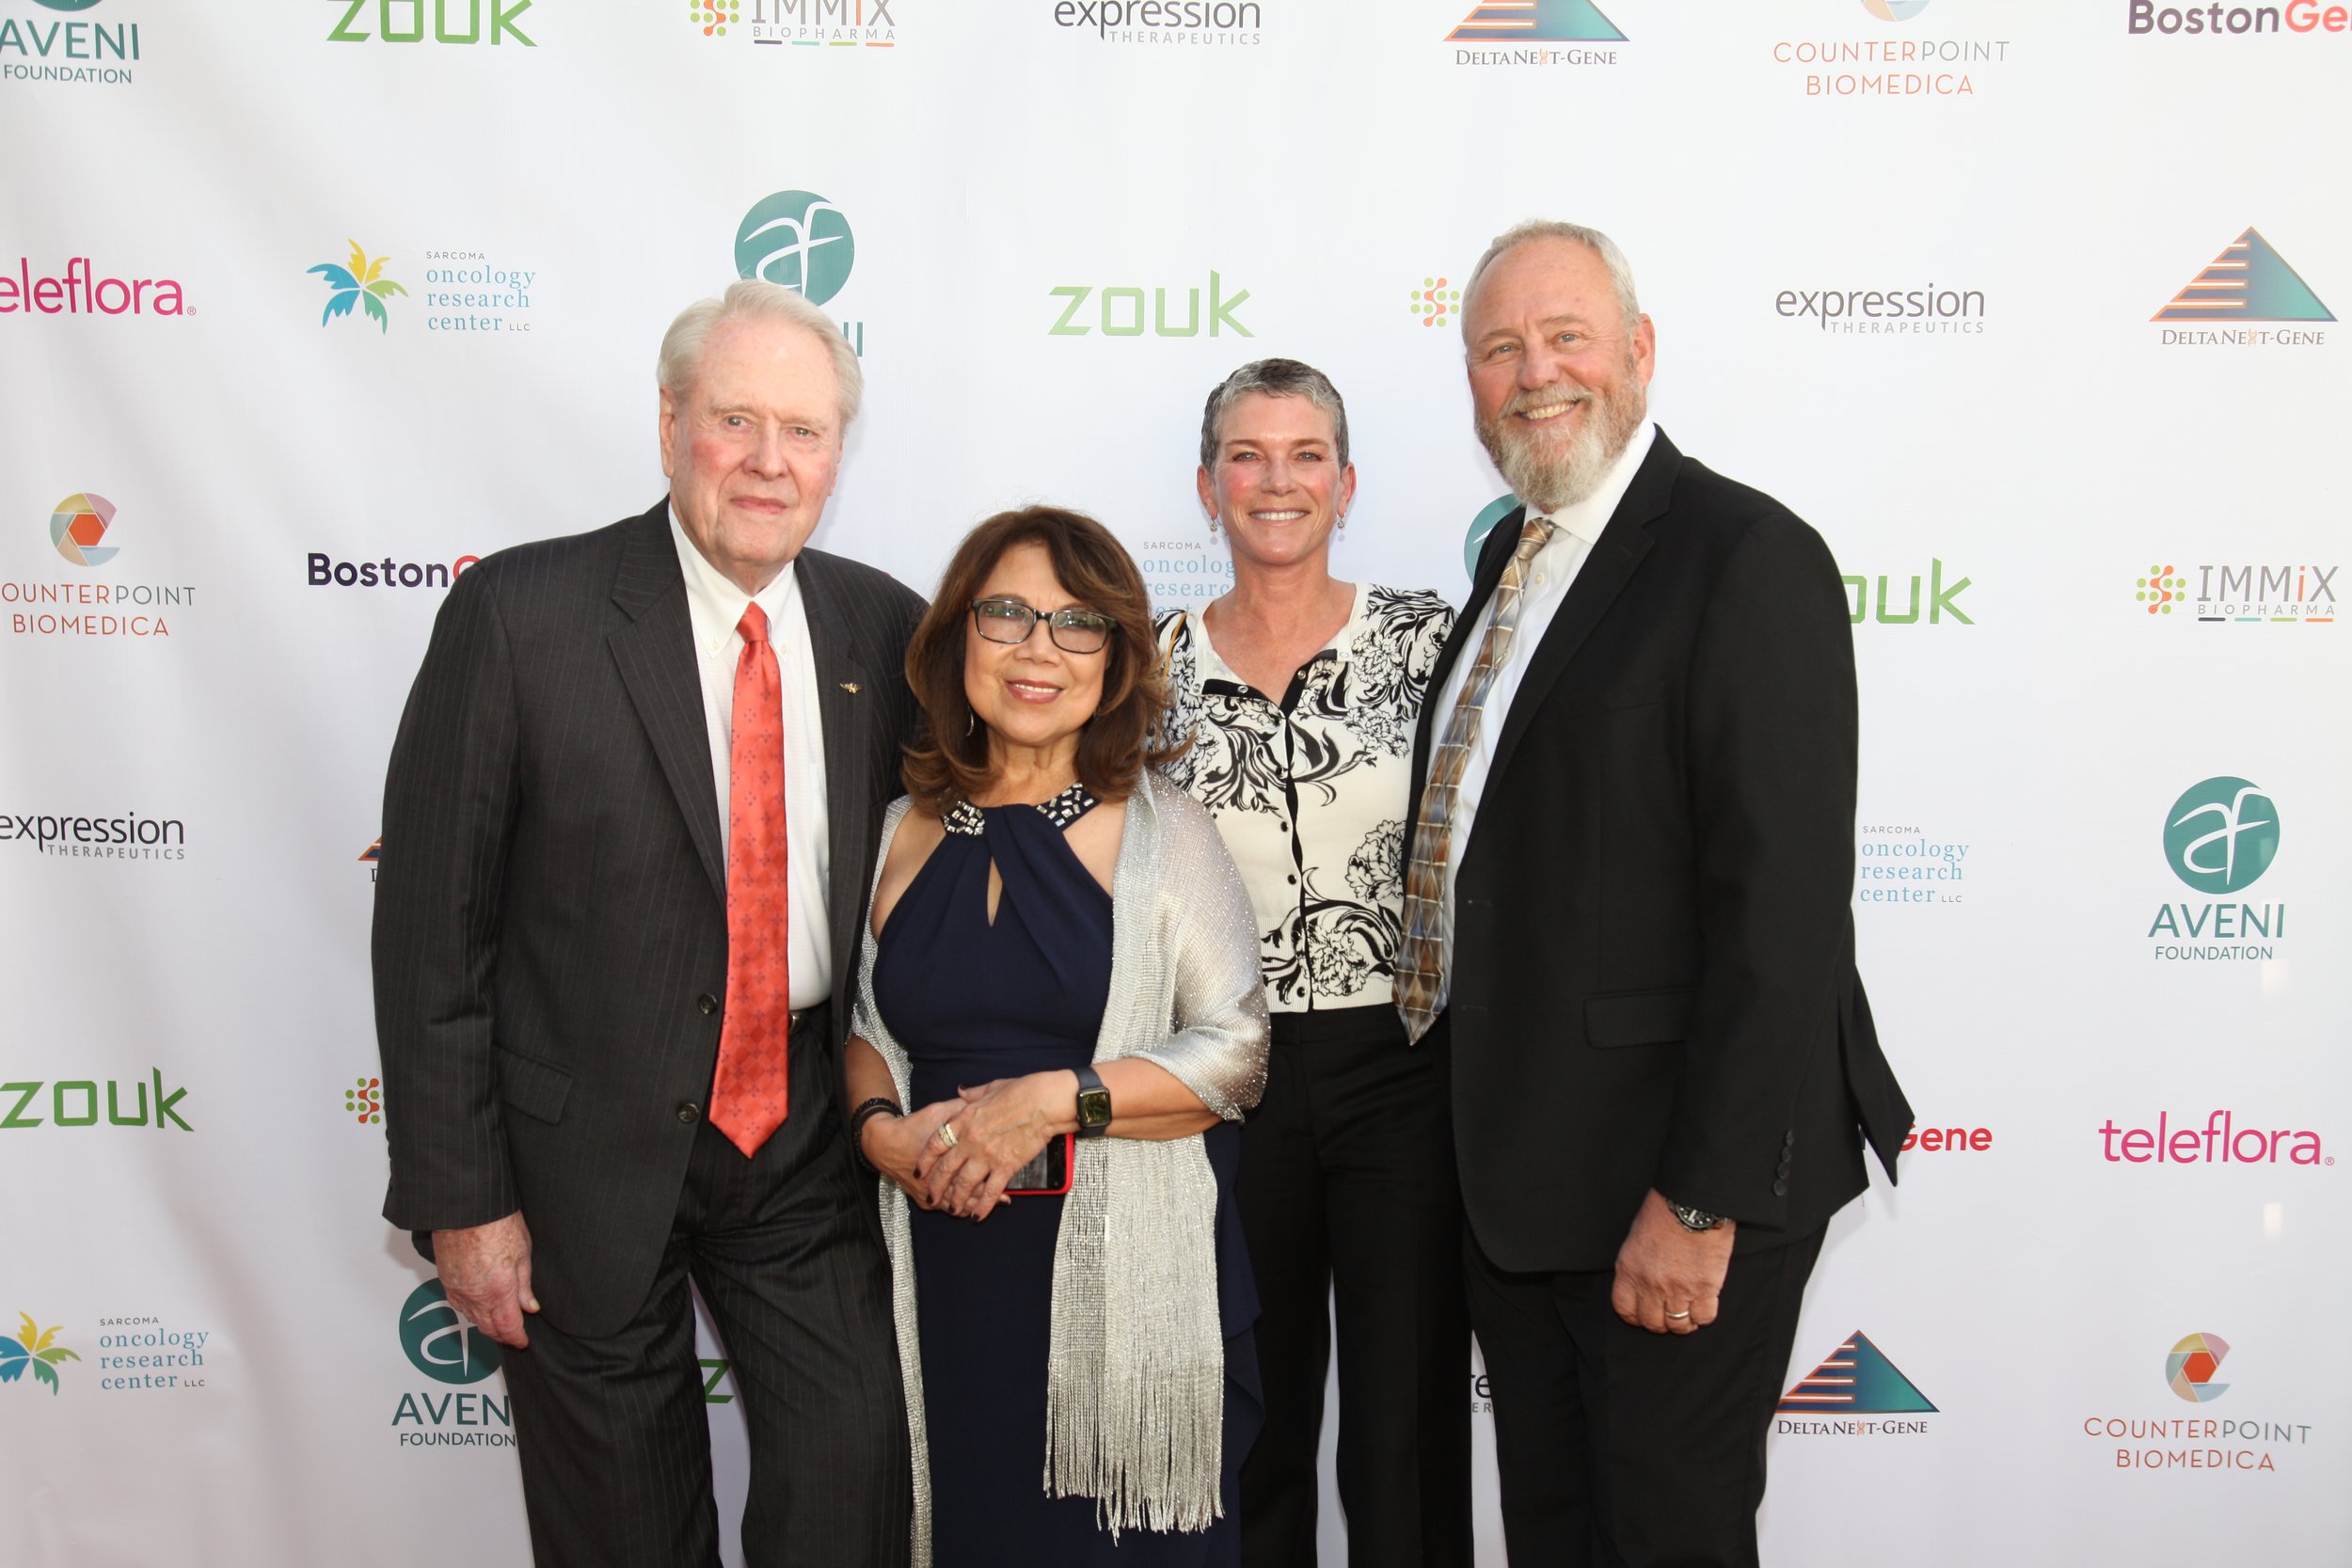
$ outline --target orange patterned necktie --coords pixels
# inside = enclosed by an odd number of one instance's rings
[[[787,820],[780,673],[764,610],[755,602],[747,606],[738,628],[744,643],[736,673],[731,721],[728,863],[726,884],[728,962],[723,1019],[709,1121],[747,1156],[754,1155],[786,1118],[787,1107],[787,1042],[790,1026]]]
[[[1455,800],[1495,678],[1513,652],[1522,592],[1530,563],[1558,528],[1550,518],[1531,515],[1494,592],[1489,622],[1432,760],[1408,851],[1403,916],[1405,930],[1393,969],[1395,999],[1411,1044],[1418,1044],[1447,1004],[1451,975],[1450,933],[1444,929],[1444,891]]]

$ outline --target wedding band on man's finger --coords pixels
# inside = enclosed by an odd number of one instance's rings
[[[1675,1321],[1687,1320],[1692,1315],[1688,1309],[1677,1312],[1667,1312],[1663,1315],[1669,1320]]]

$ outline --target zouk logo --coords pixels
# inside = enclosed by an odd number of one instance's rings
[[[801,293],[813,305],[824,306],[837,295],[849,282],[856,257],[856,242],[845,211],[818,194],[798,189],[776,192],[755,202],[739,222],[732,250],[738,277],[774,282]],[[862,356],[866,323],[837,323]]]
[[[60,1391],[59,1364],[82,1359],[75,1351],[55,1342],[63,1325],[41,1329],[30,1314],[20,1313],[21,1326],[15,1338],[0,1338],[0,1385],[19,1382],[29,1368],[37,1384],[46,1386],[54,1396]]]
[[[2307,324],[2334,322],[2336,318],[2296,271],[2255,229],[2248,228],[2150,319],[2164,324],[2203,324],[2200,325],[2166,325],[2159,340],[2166,346],[2319,347],[2326,343],[2326,332],[2310,326],[2245,327],[2244,323]]]
[[[2102,1446],[2116,1441],[2130,1445],[2113,1449],[2112,1468],[2141,1470],[2228,1470],[2273,1472],[2280,1468],[2279,1449],[2309,1447],[2312,1439],[2310,1423],[2271,1418],[2195,1417],[2163,1418],[2093,1417],[2083,1419],[2082,1433]],[[2219,1335],[2198,1331],[2180,1339],[2164,1357],[2163,1377],[2173,1393],[2183,1401],[2201,1405],[2215,1402],[2237,1385],[2216,1380],[2232,1347]]]
[[[526,48],[537,46],[517,24],[517,19],[533,5],[533,0],[342,0],[346,8],[326,40],[350,43],[380,42],[404,44],[426,42],[459,45],[513,42]],[[484,10],[488,12],[485,32]]]
[[[91,1128],[100,1124],[100,1083],[94,1080],[47,1082],[38,1080],[0,1083],[0,1130]],[[149,1083],[134,1078],[128,1115],[119,1080],[104,1081],[104,1123],[117,1127],[149,1126]],[[160,1069],[153,1069],[154,1109],[153,1125],[160,1132],[171,1125],[185,1132],[194,1130],[177,1108],[189,1091],[181,1085],[167,1093]]]
[[[60,276],[33,276],[28,257],[20,255],[19,271],[12,276],[0,269],[0,314],[146,316],[193,316],[197,310],[185,303],[183,285],[173,278],[100,277],[88,257],[69,258]],[[0,56],[6,56],[9,22],[0,22]]]
[[[419,1285],[403,1302],[398,1320],[398,1340],[412,1368],[445,1387],[404,1392],[389,1421],[401,1448],[513,1447],[511,1399],[491,1393],[458,1391],[491,1376],[501,1366],[499,1345],[460,1315],[437,1277]]]
[[[1902,99],[1975,96],[1978,78],[2006,63],[2010,41],[2004,39],[1910,36],[1891,38],[1876,33],[1862,37],[1782,40],[1772,44],[1772,59],[1781,66],[1803,68],[1788,72],[1792,81],[1802,77],[1804,96],[1817,99],[1874,98]],[[1909,24],[1928,8],[1928,0],[1861,0],[1863,9],[1882,24]]]
[[[1919,1435],[1931,1430],[1923,1417],[1938,1413],[1938,1408],[1864,1335],[1857,1330],[1781,1398],[1774,1431],[1787,1435]]]
[[[1453,56],[1455,65],[1491,67],[1615,66],[1621,51],[1590,45],[1625,42],[1628,36],[1591,0],[1490,0],[1475,6],[1446,36],[1446,41],[1456,45]]]
[[[2332,581],[2340,566],[2291,562],[2279,563],[2201,564],[2185,569],[2171,563],[2153,563],[2137,580],[2136,600],[2149,616],[2171,616],[2179,606],[2192,606],[2197,624],[2334,625],[2337,598]]]
[[[1841,579],[1850,594],[1850,621],[1858,626],[1867,620],[1885,625],[1912,625],[1923,622],[1922,576],[1911,574],[1905,609],[1899,612],[1892,609],[1895,600],[1889,576],[1882,573],[1875,578],[1875,595],[1868,577],[1846,574]],[[1972,585],[1972,578],[1962,577],[1947,588],[1941,558],[1931,558],[1931,570],[1926,578],[1925,625],[1942,625],[1947,618],[1959,626],[1974,626],[1973,618],[1958,605],[1958,597]]]
[[[690,20],[704,37],[747,39],[752,44],[768,46],[894,48],[898,41],[898,24],[891,8],[904,0],[690,0]],[[748,6],[751,17],[746,27],[743,12]]]
[[[118,16],[116,22],[51,20],[45,26],[37,19],[0,18],[0,81],[34,81],[129,86],[135,77],[132,66],[142,59],[139,24]],[[53,12],[76,13],[92,8],[100,0],[36,0],[37,4]]]
[[[1193,338],[1202,332],[1202,291],[1197,286],[1182,292],[1187,298],[1181,325],[1169,309],[1170,288],[1153,288],[1148,315],[1142,286],[1057,285],[1048,289],[1049,297],[1068,300],[1047,335],[1075,337],[1090,335],[1098,324],[1079,318],[1090,296],[1099,299],[1099,331],[1107,338],[1138,338],[1147,334],[1163,338]],[[1216,338],[1228,331],[1246,339],[1256,335],[1235,313],[1251,296],[1248,289],[1227,293],[1220,272],[1211,269],[1208,279],[1207,337]]]
[[[2209,895],[2239,893],[2262,878],[2274,863],[2280,843],[2280,815],[2274,800],[2256,784],[2235,776],[2216,776],[2194,785],[2179,797],[2165,816],[2162,842],[2166,862],[2177,879],[2196,892]],[[2169,938],[2153,947],[2158,961],[2266,960],[2278,957],[2277,939],[2284,939],[2285,903],[2209,902],[2200,905],[2184,902],[2161,905],[2148,930],[2148,939]]]

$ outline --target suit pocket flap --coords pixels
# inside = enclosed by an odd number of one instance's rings
[[[493,1048],[500,1077],[501,1098],[509,1105],[528,1116],[551,1124],[559,1122],[572,1084],[570,1072],[500,1046]]]
[[[1686,1037],[1696,993],[1695,987],[1589,996],[1585,1005],[1585,1021],[1589,1045],[1601,1049],[1681,1040]]]

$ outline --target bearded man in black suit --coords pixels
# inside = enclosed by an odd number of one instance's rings
[[[843,1135],[841,1056],[880,818],[915,718],[901,662],[922,600],[878,571],[803,546],[833,491],[862,385],[857,358],[832,323],[790,289],[747,280],[679,315],[660,350],[659,435],[669,494],[638,517],[488,556],[452,587],[404,713],[389,770],[373,957],[392,1168],[385,1217],[418,1235],[458,1311],[502,1344],[534,1555],[541,1565],[718,1564],[718,1529],[690,1284],[700,1289],[726,1344],[751,1433],[751,1486],[741,1534],[747,1563],[899,1564],[907,1558],[911,1500],[907,1438],[877,1210]]]
[[[1532,223],[1498,238],[1465,290],[1464,335],[1479,434],[1523,503],[1489,535],[1422,713],[1399,1001],[1410,1032],[1450,1053],[1472,1318],[1491,1378],[1506,1536],[1513,1567],[1754,1564],[1766,1432],[1786,1373],[1803,1292],[1832,1213],[1866,1187],[1859,1126],[1890,1174],[1911,1115],[1879,1047],[1855,964],[1851,909],[1858,707],[1849,613],[1837,568],[1820,537],[1779,503],[1686,459],[1646,418],[1657,341],[1623,257],[1604,234],[1568,224]]]

